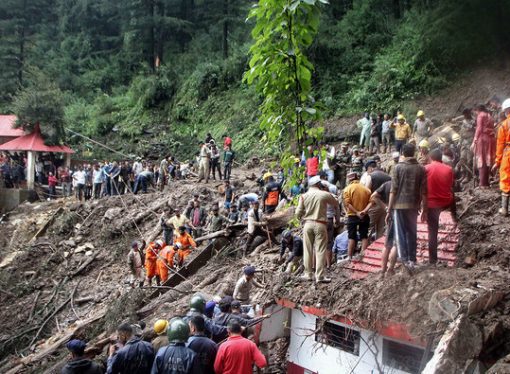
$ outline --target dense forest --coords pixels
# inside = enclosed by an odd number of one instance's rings
[[[254,150],[253,141],[261,137],[258,122],[260,98],[254,88],[243,83],[242,78],[248,66],[254,21],[247,18],[249,10],[258,1],[238,0],[1,0],[0,5],[0,112],[15,113],[28,107],[47,124],[66,127],[110,144],[126,152],[136,153],[166,150],[188,157],[195,149],[196,141],[209,131],[217,138],[226,132],[234,135],[237,149],[244,155]],[[312,88],[314,97],[321,103],[323,117],[347,115],[367,110],[393,110],[417,96],[431,93],[450,82],[467,67],[499,58],[509,48],[510,30],[507,24],[510,14],[510,0],[491,1],[475,0],[330,0],[330,5],[322,4],[318,34],[305,53],[313,64]],[[75,144],[83,156],[98,156],[96,148],[68,134],[67,141]],[[315,3],[315,0],[259,0],[283,7],[298,2]],[[46,112],[45,104],[50,102],[51,110]],[[62,138],[64,132],[56,132],[56,138]]]

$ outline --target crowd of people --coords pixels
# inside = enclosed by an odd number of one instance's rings
[[[507,216],[510,182],[510,98],[499,105],[495,99],[488,104],[464,110],[462,117],[451,120],[459,130],[449,137],[436,137],[439,128],[419,110],[413,125],[409,125],[403,113],[399,113],[391,121],[389,115],[365,116],[358,121],[361,131],[359,144],[341,143],[338,150],[331,144],[322,142],[312,145],[296,156],[294,165],[288,169],[278,166],[274,170],[262,169],[257,180],[258,187],[250,191],[237,191],[230,179],[234,155],[231,138],[224,137],[222,171],[218,147],[210,135],[200,143],[196,161],[190,168],[199,183],[218,176],[223,182],[224,198],[218,202],[205,201],[196,193],[183,209],[167,208],[160,217],[162,237],[148,244],[142,240],[133,242],[127,258],[133,287],[160,285],[187,263],[186,259],[197,247],[197,237],[217,232],[231,225],[245,225],[247,238],[238,256],[246,256],[258,242],[267,241],[280,246],[279,262],[283,271],[304,282],[329,283],[329,269],[347,264],[361,257],[371,242],[385,236],[381,278],[394,274],[397,261],[412,274],[419,265],[416,256],[418,219],[428,224],[428,261],[431,266],[438,262],[438,235],[440,214],[448,209],[456,220],[455,193],[468,180],[479,180],[479,188],[488,188],[498,169],[502,201],[501,213]],[[249,328],[268,316],[256,317],[251,293],[252,287],[265,287],[256,280],[256,267],[246,266],[232,294],[206,301],[201,295],[193,296],[187,316],[157,321],[154,327],[155,339],[149,344],[129,323],[118,326],[119,341],[111,346],[107,366],[107,373],[149,372],[159,373],[251,373],[253,363],[262,368],[267,361],[255,345],[240,335],[249,333]],[[78,195],[98,198],[104,195],[143,191],[151,184],[161,188],[173,180],[183,177],[174,158],[166,157],[157,165],[137,159],[133,164],[112,162],[80,168],[69,174]],[[293,199],[297,202],[295,216],[301,227],[272,227],[269,220]],[[79,365],[83,360],[84,341],[72,341],[67,345],[74,358],[69,365]],[[88,167],[93,169],[91,191],[86,191]]]

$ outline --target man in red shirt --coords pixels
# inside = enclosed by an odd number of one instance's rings
[[[434,149],[429,155],[432,162],[425,166],[427,177],[428,197],[427,204],[428,208],[427,217],[428,230],[429,250],[429,263],[434,264],[437,262],[438,233],[439,223],[439,217],[442,211],[451,208],[453,218],[456,219],[455,210],[455,201],[453,192],[454,178],[453,169],[449,166],[442,163],[442,152],[438,149]]]
[[[56,198],[56,186],[58,182],[57,178],[56,178],[52,172],[49,172],[48,176],[48,180],[49,198],[51,199]]]
[[[225,133],[223,136],[224,141],[223,146],[224,150],[226,150],[230,147],[231,149],[232,145],[232,139],[228,136]]]
[[[241,326],[238,321],[233,320],[228,324],[227,329],[229,337],[227,341],[220,345],[214,364],[214,369],[216,374],[251,374],[253,371],[253,364],[260,368],[266,367],[267,363],[266,359],[257,347],[255,343],[241,336],[242,330]]]

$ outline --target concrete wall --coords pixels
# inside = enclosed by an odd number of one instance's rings
[[[272,341],[282,337],[289,336],[290,316],[291,310],[278,305],[272,305],[269,307],[264,309],[264,314],[269,314],[275,312],[271,317],[263,321],[259,338],[260,343]]]
[[[7,212],[15,208],[20,204],[27,200],[32,201],[36,198],[34,191],[23,189],[16,189],[12,188],[8,189],[2,188],[0,190],[0,212],[3,213]]]
[[[355,329],[360,331],[361,338],[359,350],[359,356],[347,352],[340,349],[316,342],[315,339],[315,333],[317,317],[294,309],[291,313],[291,330],[289,352],[289,361],[303,368],[318,374],[347,374],[351,373],[356,374],[378,373],[377,361],[383,373],[402,374],[407,373],[391,367],[383,365],[383,338],[378,335],[372,342],[371,337],[373,333],[367,330],[360,329],[339,323],[339,325]]]

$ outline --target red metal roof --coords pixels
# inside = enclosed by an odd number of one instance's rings
[[[405,324],[392,321],[376,321],[372,326],[365,320],[356,319],[356,324],[350,317],[334,315],[331,319],[347,325],[355,325],[361,328],[376,331],[381,335],[401,341],[408,342],[420,346],[425,347],[425,341],[418,337],[413,336],[408,330]],[[300,309],[302,312],[320,317],[331,315],[328,310],[325,309],[302,305],[298,305],[294,302],[288,299],[277,299],[276,303],[284,307],[292,309]]]
[[[445,262],[450,267],[454,266],[456,259],[456,249],[459,238],[459,231],[451,216],[450,212],[445,211],[441,214],[439,223],[438,246],[438,261]],[[371,273],[375,273],[381,271],[381,264],[382,252],[384,249],[385,236],[370,244],[361,260],[354,260],[349,264],[345,265],[345,269],[352,270],[351,277],[354,279],[363,279]],[[418,263],[423,263],[428,261],[428,228],[426,223],[418,222],[418,229],[417,258]]]
[[[14,128],[13,126],[17,118],[15,115],[0,115],[0,137],[19,137],[24,135],[24,131],[20,128]]]
[[[7,151],[33,151],[42,152],[65,153],[75,153],[72,149],[66,146],[58,146],[60,145],[49,146],[45,144],[41,134],[38,126],[37,125],[32,133],[16,138],[4,144],[0,145],[0,150]]]

